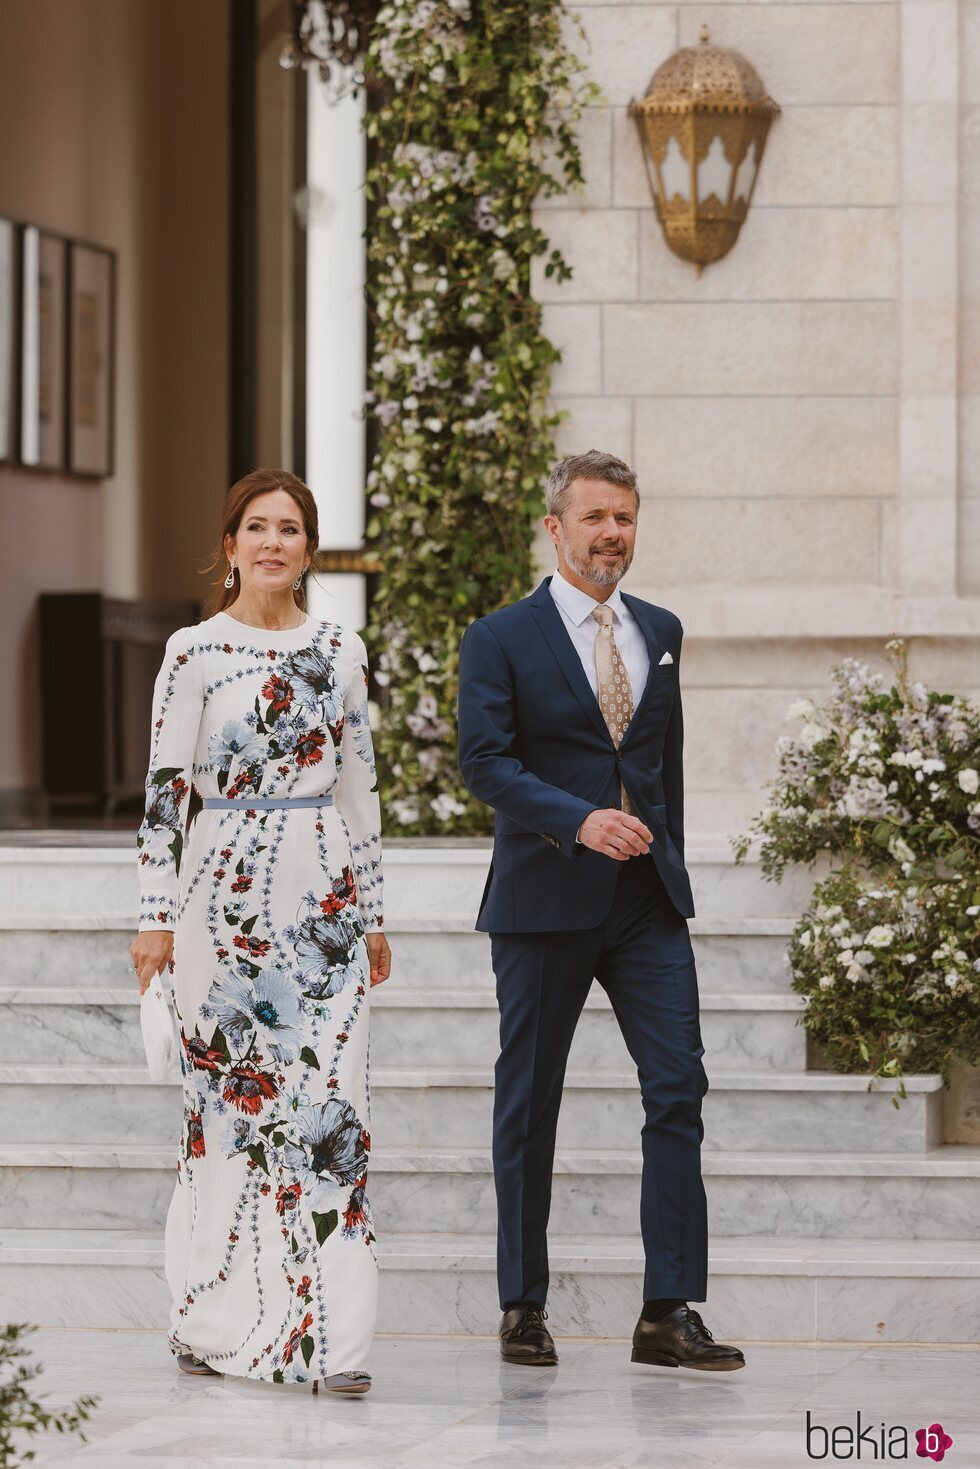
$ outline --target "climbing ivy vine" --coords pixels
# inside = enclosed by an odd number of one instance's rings
[[[543,487],[554,456],[554,430],[559,420],[548,405],[551,369],[560,356],[542,330],[542,310],[532,293],[532,262],[560,281],[571,274],[559,251],[550,248],[534,203],[583,182],[574,124],[595,93],[568,43],[570,17],[556,0],[394,0],[379,10],[365,67],[375,100],[365,122],[370,141],[367,293],[373,335],[367,401],[377,446],[369,476],[367,543],[381,562],[380,585],[365,634],[380,696],[381,718],[375,741],[389,835],[485,833],[489,814],[465,792],[455,764],[458,642],[470,621],[527,594],[532,583],[534,524],[543,512]]]

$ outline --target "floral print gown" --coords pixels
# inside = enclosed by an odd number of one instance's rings
[[[175,1189],[166,1224],[166,1274],[174,1297],[169,1342],[175,1352],[191,1351],[224,1373],[297,1383],[365,1366],[374,1331],[377,1287],[376,1253],[366,1189],[370,1144],[368,1067],[369,967],[364,933],[382,929],[380,809],[368,716],[366,650],[357,633],[311,617],[298,629],[275,632],[247,626],[223,612],[172,635],[156,682],[146,810],[137,840],[141,899],[140,930],[174,929],[172,975],[182,1054],[183,1116]],[[333,796],[333,803],[300,809],[201,809],[183,837],[191,784],[206,798]]]

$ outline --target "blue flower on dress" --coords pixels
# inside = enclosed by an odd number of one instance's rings
[[[347,723],[352,732],[353,743],[355,751],[368,767],[372,776],[376,776],[376,770],[372,738],[369,724],[360,709],[353,709],[347,713]]]
[[[324,722],[331,722],[336,719],[342,706],[342,700],[337,690],[333,662],[328,662],[318,648],[312,647],[295,653],[287,660],[288,668],[296,699],[304,706],[317,710]]]
[[[245,721],[232,719],[225,722],[220,733],[211,736],[208,749],[210,759],[222,769],[230,770],[233,761],[240,760],[246,763],[265,754],[265,742],[251,730]]]
[[[338,993],[353,978],[360,978],[362,969],[360,958],[355,956],[356,947],[363,931],[359,918],[344,914],[328,915],[311,905],[310,911],[298,926],[288,931],[288,938],[293,944],[299,963],[301,980],[314,988],[316,998],[329,998]]]
[[[208,997],[222,1030],[231,1043],[240,1048],[245,1044],[247,1031],[253,1032],[263,1055],[267,1052],[280,1064],[294,1060],[302,1045],[300,1030],[301,1014],[299,998],[288,976],[279,969],[262,970],[254,977],[230,973],[213,982]]]
[[[234,1156],[246,1153],[248,1147],[258,1141],[255,1125],[248,1118],[241,1116],[234,1116],[222,1134],[221,1146],[226,1156]]]
[[[351,1104],[338,1098],[332,1098],[325,1102],[315,1104],[301,1112],[297,1127],[299,1142],[288,1141],[283,1147],[283,1161],[285,1166],[295,1172],[306,1194],[316,1194],[329,1185],[350,1186],[360,1181],[367,1171],[368,1155],[363,1139],[363,1129]]]

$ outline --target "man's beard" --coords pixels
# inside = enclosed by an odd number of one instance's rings
[[[565,558],[573,570],[583,579],[598,587],[615,586],[629,568],[630,562],[629,554],[625,553],[620,561],[606,564],[598,557],[594,557],[590,554],[584,562],[579,560],[568,543],[564,547]]]

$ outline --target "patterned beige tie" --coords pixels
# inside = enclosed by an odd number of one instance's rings
[[[619,749],[633,715],[633,694],[628,672],[616,644],[613,632],[613,611],[607,604],[598,604],[590,614],[599,625],[595,646],[596,670],[600,708],[615,746]],[[621,780],[622,811],[628,814],[635,814],[625,787]]]

